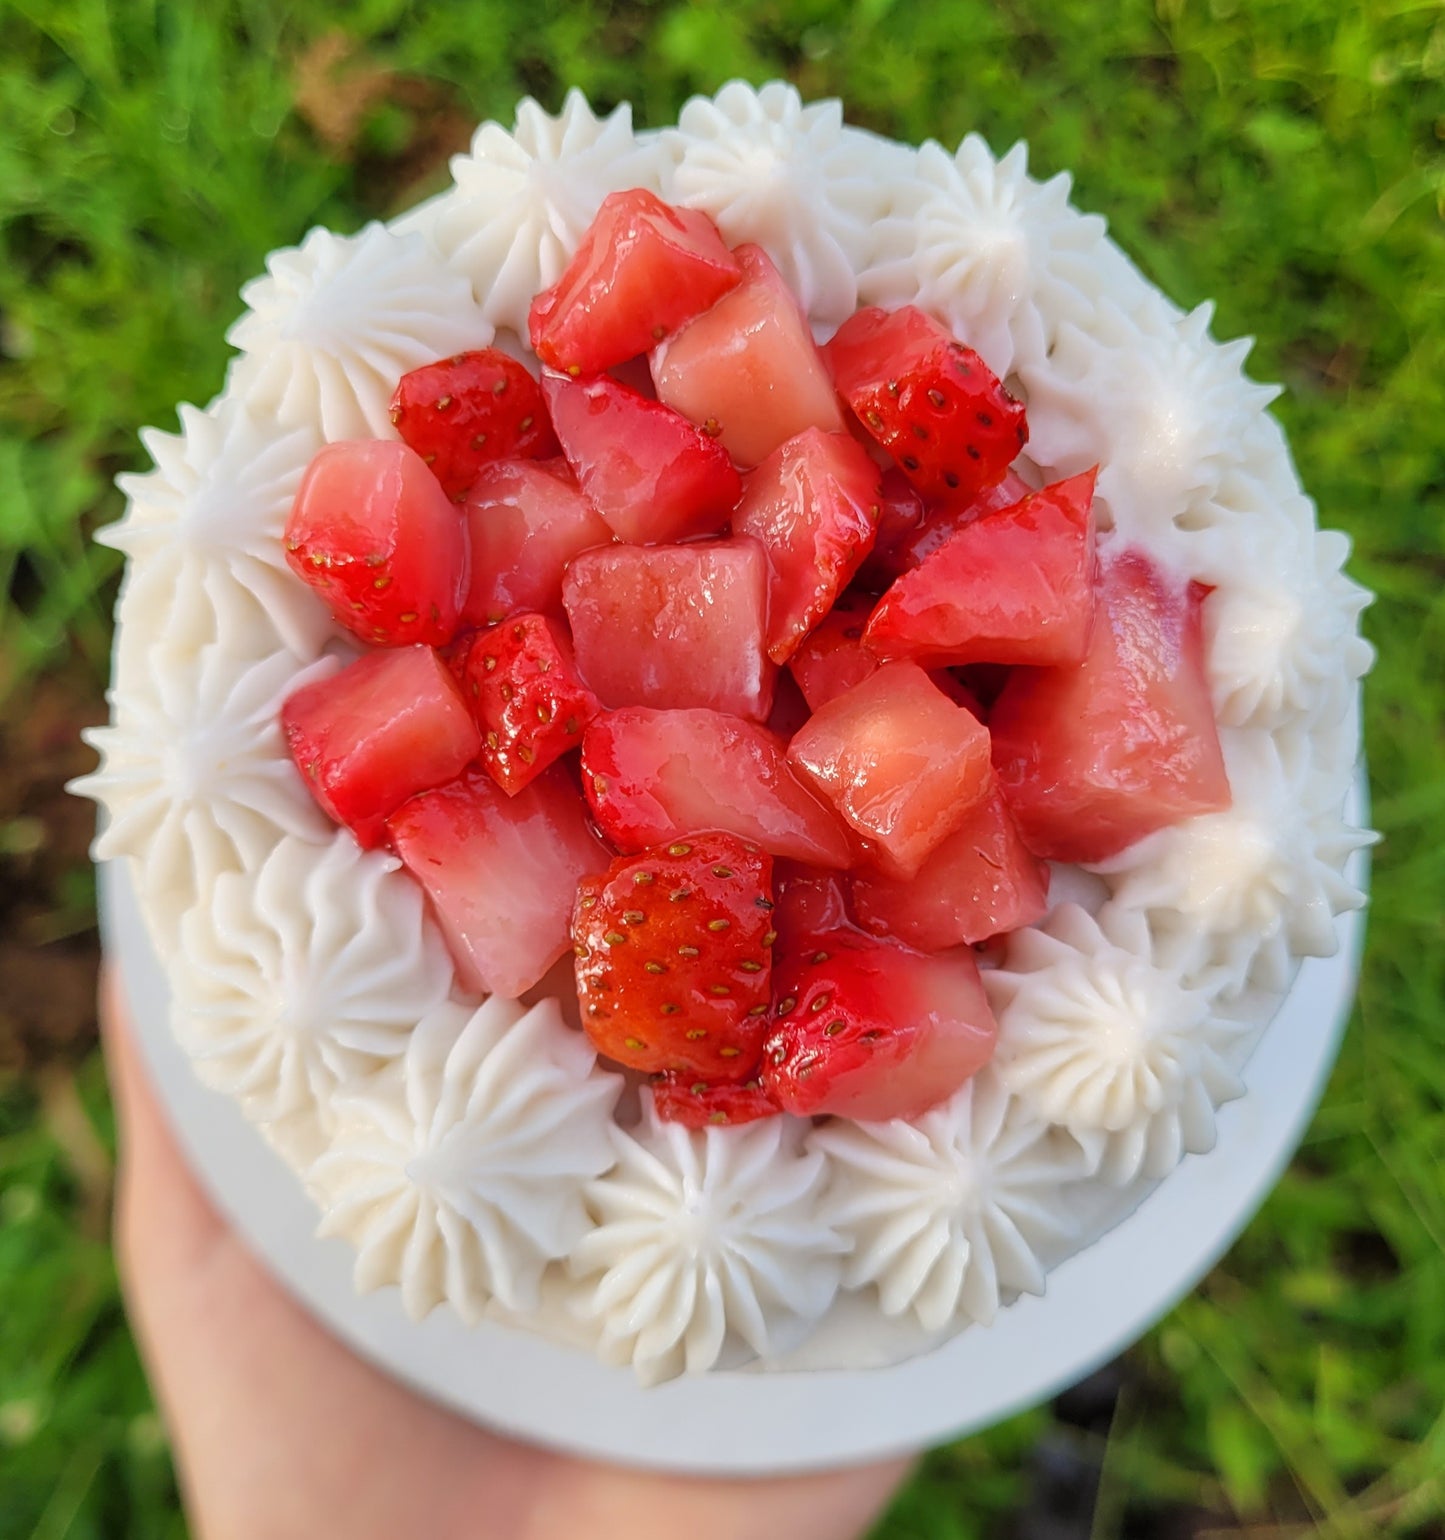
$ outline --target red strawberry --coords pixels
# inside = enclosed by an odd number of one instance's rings
[[[983,489],[999,482],[1028,439],[1025,412],[976,353],[962,345],[940,324],[915,307],[907,306],[890,313],[872,306],[859,311],[844,323],[825,350],[837,387],[869,432],[887,449],[924,498],[972,500]]]
[[[491,629],[471,636],[452,663],[483,735],[480,760],[503,791],[514,794],[562,755],[580,746],[583,730],[601,707],[577,675],[570,645],[560,624],[536,613],[520,613]]]
[[[704,833],[614,861],[603,875],[588,877],[579,885],[574,920],[577,986],[584,1027],[599,1052],[619,1063],[646,1072],[679,1070],[709,1082],[747,1080],[756,1070],[769,1007],[772,940],[771,857],[752,844],[722,833]]]
[[[860,594],[845,593],[816,627],[812,630],[789,660],[788,669],[800,688],[811,711],[815,712],[875,672],[880,662],[863,647],[862,637],[873,602]]]
[[[390,418],[399,435],[429,465],[449,497],[457,500],[469,490],[483,464],[496,460],[542,458],[558,454],[558,447],[537,382],[524,366],[495,347],[463,353],[411,371],[402,377],[391,400]]]
[[[681,1123],[688,1128],[701,1129],[711,1126],[736,1126],[779,1114],[781,1109],[758,1079],[735,1084],[708,1083],[679,1071],[659,1076],[651,1086],[655,1108],[661,1120]]]
[[[416,646],[377,652],[361,658],[333,676],[307,686],[291,695],[282,707],[281,720],[288,747],[313,796],[330,818],[351,828],[363,849],[383,843],[385,819],[412,795],[450,781],[476,756],[479,734],[452,679],[432,649]]]
[[[907,505],[899,498],[892,511],[885,500],[884,517],[874,548],[859,577],[881,590],[912,569],[956,533],[989,512],[1013,506],[1033,490],[1011,469],[999,483],[983,490],[971,501],[952,502],[924,509],[921,499],[917,502],[918,518],[907,524]],[[896,486],[886,473],[883,482],[886,498]],[[917,500],[918,494],[909,487],[909,493]],[[902,479],[902,474],[895,469],[892,474]],[[885,526],[891,531],[885,540]]]
[[[375,646],[446,645],[457,628],[460,596],[467,577],[468,551],[465,524],[419,456],[404,444],[388,441],[348,441],[326,445],[313,459],[303,477],[284,532],[285,554],[291,569],[326,600],[338,622]]]

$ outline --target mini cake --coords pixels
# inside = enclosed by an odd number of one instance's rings
[[[205,1084],[233,1097],[315,1197],[322,1229],[355,1247],[357,1289],[396,1287],[405,1310],[501,1320],[631,1366],[643,1382],[744,1366],[870,1367],[922,1352],[1045,1286],[1049,1268],[1092,1243],[1215,1138],[1215,1119],[1304,958],[1334,952],[1336,916],[1363,903],[1345,865],[1369,837],[1344,818],[1359,748],[1357,688],[1372,656],[1357,627],[1368,596],[1343,574],[1346,538],[1319,530],[1262,387],[1241,373],[1249,344],[1212,341],[1210,307],[1181,313],[1069,199],[1069,179],[1031,180],[1022,145],[997,161],[979,137],[914,150],[845,125],[838,103],[803,104],[791,86],[731,84],[660,132],[635,132],[627,106],[599,119],[574,91],[555,118],[524,101],[512,130],[484,124],[441,197],[347,238],[316,229],[246,288],[225,390],[208,408],[181,407],[179,434],[144,433],[154,470],[122,479],[127,515],[102,538],[125,553],[109,725],[92,734],[102,767],[78,786],[106,809],[96,857],[126,860],[173,993],[172,1027]],[[492,348],[539,373],[533,342],[563,368],[543,385],[564,448],[589,376],[547,329],[559,285],[605,199],[640,188],[716,231],[726,264],[761,262],[795,299],[828,361],[820,407],[782,436],[806,459],[810,433],[852,445],[868,530],[847,563],[786,565],[755,469],[773,450],[691,405],[676,343],[703,305],[657,326],[650,347],[658,394],[720,441],[704,481],[741,487],[700,515],[693,499],[662,538],[695,561],[698,539],[734,520],[708,591],[747,584],[757,535],[773,585],[755,667],[728,675],[729,737],[710,741],[710,763],[752,766],[791,808],[787,841],[649,814],[621,841],[597,767],[694,708],[674,681],[653,702],[606,670],[637,661],[599,621],[591,569],[649,562],[647,582],[677,588],[645,532],[601,524],[557,565],[596,717],[584,749],[597,821],[565,848],[520,818],[469,875],[468,901],[522,916],[479,952],[422,859],[435,820],[473,795],[515,809],[520,765],[467,727],[410,738],[405,754],[442,763],[405,807],[319,806],[295,704],[359,678],[358,697],[452,700],[437,646],[479,698],[496,657],[457,657],[458,622],[403,636],[335,620],[297,520],[333,444],[410,477],[398,383],[439,360]],[[607,930],[586,927],[617,883],[657,884],[700,842],[714,873],[778,860],[777,899],[793,918],[906,937],[936,970],[916,990],[896,961],[883,976],[911,1010],[930,991],[979,1035],[927,1065],[944,1096],[854,1088],[835,1066],[818,1096],[773,1068],[701,1093],[695,1062],[646,1058],[614,996]],[[897,381],[870,407],[859,336],[909,315],[931,318],[1003,385],[974,432],[1010,432],[985,526],[978,505],[948,523],[949,494],[885,422]],[[938,639],[934,576],[989,571],[978,530],[1019,507],[1098,528],[1098,577],[1059,639]],[[1066,776],[1042,785],[1029,765],[1084,750],[1051,739],[1122,706],[1078,686],[1108,593],[1120,648],[1135,647],[1136,710],[1166,722],[1202,793],[1151,817],[1090,801]],[[996,809],[949,781],[905,835],[860,805],[877,765],[857,745],[912,700],[1004,798]],[[919,872],[953,834],[973,852],[996,834],[961,833],[965,802],[1014,840],[1036,888],[1001,936],[944,929]],[[825,1034],[793,1041],[836,989],[823,949],[763,972],[756,1011],[775,1067],[828,1062]],[[568,957],[538,979],[537,926],[522,875],[551,861],[582,880]],[[491,535],[472,538],[473,626],[559,607],[501,583]],[[1194,705],[1158,705],[1170,649],[1198,661]],[[444,509],[423,558],[451,563],[445,456],[430,455],[429,492]],[[481,472],[497,507],[532,473],[509,460]],[[801,688],[775,706],[757,693],[782,660]],[[903,512],[880,513],[876,478],[891,464]],[[831,883],[781,871],[783,860],[851,871]],[[557,648],[556,618],[515,645]],[[747,930],[746,914],[720,907],[709,928]],[[694,673],[710,667],[705,626],[694,642]],[[559,768],[546,797],[578,796]]]

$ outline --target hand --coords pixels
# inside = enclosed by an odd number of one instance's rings
[[[195,1184],[167,1127],[139,1059],[116,975],[108,974],[102,985],[101,1020],[119,1130],[116,1230],[117,1254],[130,1316],[172,1439],[185,1500],[198,1540],[546,1540],[582,1535],[591,1540],[850,1540],[864,1532],[906,1472],[906,1461],[800,1478],[728,1481],[645,1474],[559,1455],[497,1436],[421,1399],[353,1355],[279,1288],[247,1252]]]

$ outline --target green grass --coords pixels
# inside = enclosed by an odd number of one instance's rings
[[[1036,172],[1073,169],[1079,205],[1106,212],[1121,243],[1183,304],[1218,297],[1217,335],[1255,334],[1252,372],[1288,387],[1277,409],[1324,519],[1356,537],[1355,573],[1381,596],[1365,622],[1382,655],[1368,692],[1367,728],[1381,846],[1361,1004],[1324,1107],[1288,1177],[1222,1267],[1129,1357],[1112,1428],[1085,1430],[1045,1408],[932,1458],[880,1529],[889,1540],[1001,1536],[1060,1460],[1103,1465],[1094,1538],[1216,1531],[1361,1537],[1445,1533],[1445,747],[1445,13],[1423,0],[1120,0],[992,0],[576,4],[483,0],[411,13],[400,0],[296,1],[11,0],[0,22],[0,454],[0,710],[18,723],[50,677],[104,678],[115,561],[86,535],[119,512],[111,477],[138,462],[137,426],[175,427],[174,403],[208,398],[220,383],[238,285],[315,221],[350,229],[429,190],[461,125],[577,82],[601,105],[631,97],[643,122],[668,122],[686,95],[735,75],[790,75],[807,94],[842,94],[854,119],[911,140],[981,130],[997,150],[1027,136]],[[0,1540],[181,1535],[163,1442],[121,1321],[104,1234],[107,1128],[102,1076],[93,1052],[71,1067],[0,1069]],[[351,93],[298,88],[301,66],[344,16]],[[76,871],[54,880],[55,935],[88,922],[88,886]],[[0,821],[0,875],[25,834]]]

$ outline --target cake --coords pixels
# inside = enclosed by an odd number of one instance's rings
[[[1212,341],[1210,306],[1185,315],[1146,281],[1093,217],[1071,207],[1069,178],[1030,179],[1022,145],[996,160],[980,136],[914,150],[846,125],[839,103],[803,104],[791,86],[734,84],[686,105],[675,128],[636,133],[626,105],[601,118],[573,91],[555,118],[526,100],[512,129],[484,124],[440,197],[349,237],[316,229],[246,288],[224,391],[205,409],[181,406],[179,434],[143,433],[155,469],[121,479],[128,511],[102,538],[128,557],[118,608],[111,723],[90,735],[103,763],[77,786],[106,810],[96,858],[126,860],[173,993],[172,1027],[204,1083],[233,1098],[315,1198],[321,1230],[354,1246],[357,1289],[395,1288],[413,1318],[438,1308],[539,1333],[632,1369],[643,1382],[743,1367],[871,1367],[923,1352],[1045,1287],[1048,1269],[1096,1240],[1214,1141],[1216,1109],[1242,1093],[1241,1071],[1305,958],[1335,951],[1335,917],[1364,903],[1345,867],[1369,838],[1344,816],[1359,751],[1358,682],[1372,659],[1357,622],[1368,596],[1342,572],[1349,542],[1318,527],[1263,388],[1241,372],[1249,344]],[[387,848],[365,849],[321,813],[286,749],[284,703],[363,652],[289,566],[282,536],[308,466],[328,442],[394,439],[391,395],[407,372],[468,349],[496,347],[532,368],[528,309],[561,276],[606,195],[638,187],[709,216],[728,243],[763,247],[824,343],[861,307],[919,306],[975,351],[1027,409],[1029,442],[1014,467],[1031,489],[1098,470],[1093,505],[1102,532],[1200,591],[1206,678],[1230,793],[1229,806],[1174,822],[1102,860],[1053,862],[1045,915],[983,951],[981,981],[999,1028],[995,1056],[944,1103],[906,1121],[791,1116],[696,1130],[662,1116],[651,1088],[602,1060],[579,1029],[568,962],[518,1000],[483,996],[456,963],[422,890]]]

